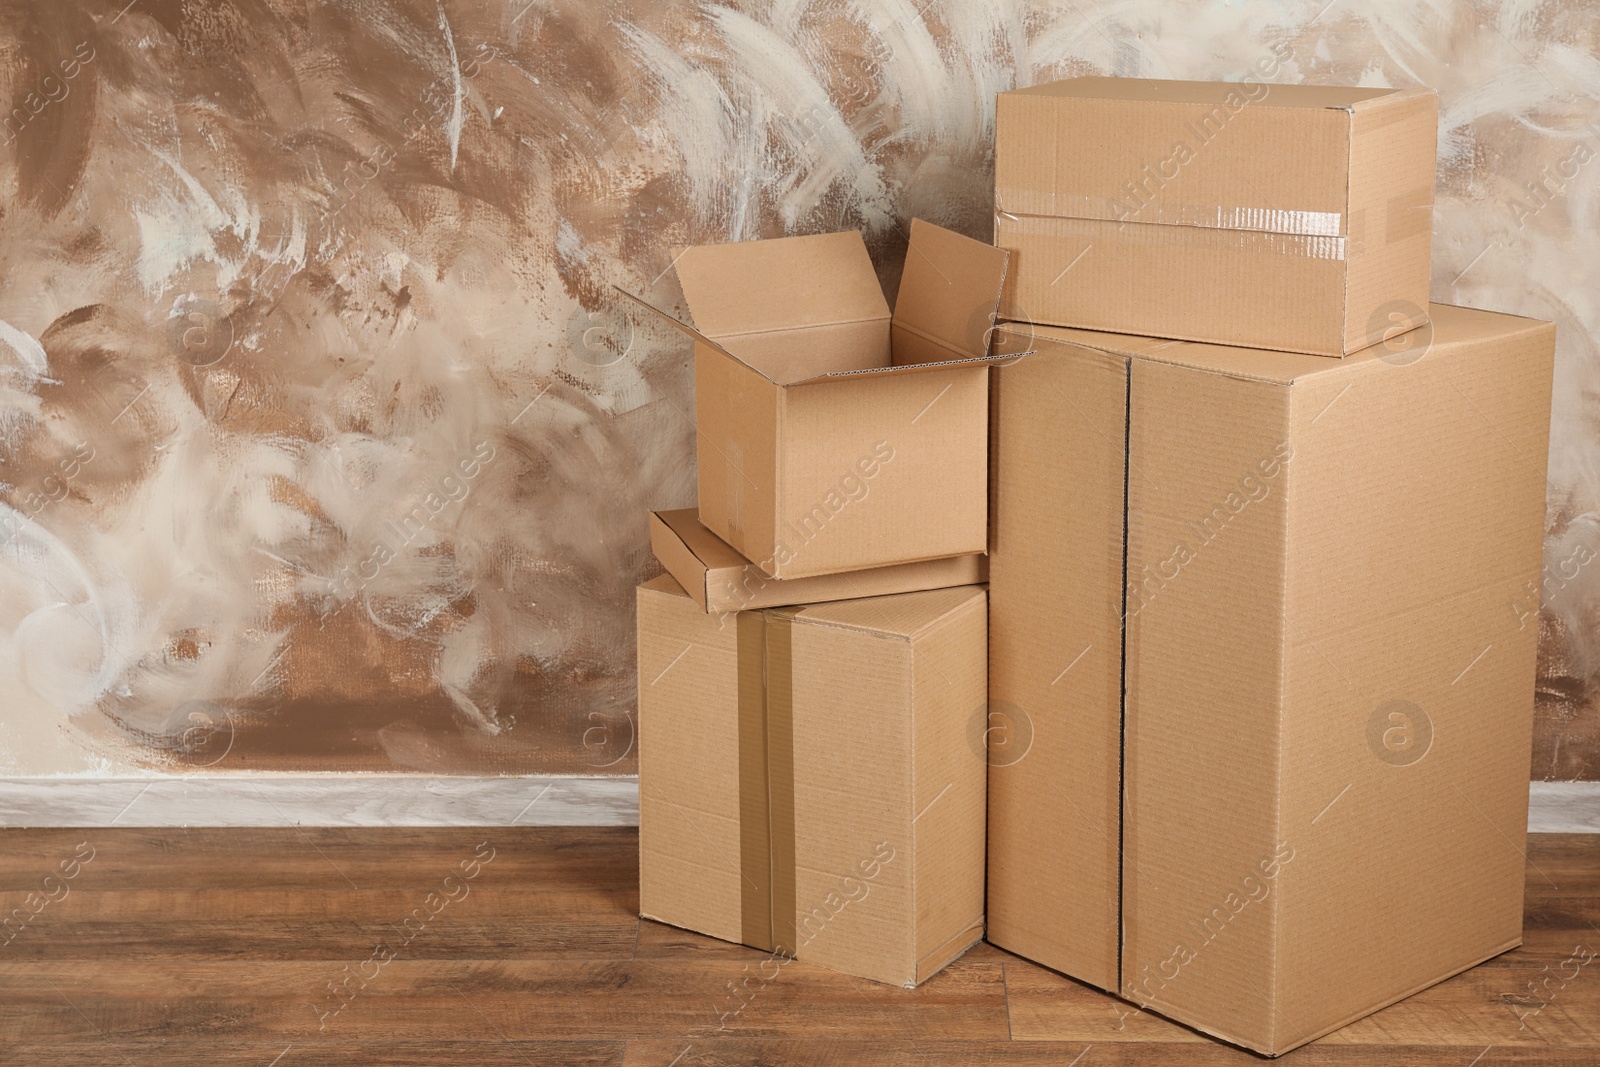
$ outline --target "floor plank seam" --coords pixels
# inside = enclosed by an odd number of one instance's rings
[[[1009,985],[1006,960],[1001,959],[1002,990],[1005,1009],[1008,1035],[1008,1041],[1015,1041],[1012,1025]]]

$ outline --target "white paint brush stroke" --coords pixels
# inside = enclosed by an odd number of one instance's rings
[[[452,173],[456,166],[464,116],[463,105],[465,93],[457,51],[454,43],[453,34],[441,2],[438,6],[438,23],[445,40],[450,60],[450,73],[453,81],[452,108],[445,129],[450,149],[450,164]]]

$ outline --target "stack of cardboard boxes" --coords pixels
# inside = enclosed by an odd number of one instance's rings
[[[1001,94],[996,118],[996,251],[919,226],[892,326],[858,243],[839,235],[691,250],[678,266],[697,326],[700,513],[656,516],[652,544],[671,573],[640,590],[641,908],[648,916],[876,978],[913,985],[984,933],[983,788],[987,770],[987,937],[996,944],[1213,1035],[1271,1055],[1286,1051],[1518,944],[1554,328],[1549,323],[1427,302],[1437,101],[1429,91],[1079,79]],[[981,568],[987,518],[987,701]],[[1002,287],[999,329],[986,315]]]
[[[989,404],[989,345],[1007,260],[1004,251],[917,221],[892,316],[859,232],[690,248],[675,260],[695,338],[698,509],[651,516],[652,547],[668,573],[642,586],[638,595],[641,911],[645,916],[864,977],[911,987],[983,937],[986,769],[984,730],[987,658],[986,570]]]

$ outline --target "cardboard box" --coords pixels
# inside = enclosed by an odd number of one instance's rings
[[[692,328],[652,308],[695,337],[697,464],[700,521],[770,577],[789,579],[980,552],[985,546],[988,341],[1007,261],[1003,251],[916,220],[892,317],[858,231],[690,248],[679,255],[675,267],[695,323]]]
[[[1013,252],[1001,318],[1334,356],[1353,352],[1423,324],[1428,301],[1438,104],[1432,90],[1173,81],[1083,77],[998,94],[996,120],[995,243]]]
[[[983,587],[961,587],[717,617],[704,612],[665,574],[638,588],[640,788],[640,905],[643,916],[775,953],[762,978],[787,957],[907,988],[925,980],[983,936],[985,784],[982,714],[986,690],[986,607]]]
[[[998,340],[1039,349],[1027,362],[995,372],[995,507],[991,567],[991,702],[1027,726],[1030,744],[993,760],[990,778],[990,940],[1215,1036],[1272,1055],[1295,1047],[1519,944],[1554,328],[1534,320],[1434,304],[1431,326],[1341,360],[1063,329],[1017,329]]]
[[[702,610],[713,614],[874,596],[983,583],[987,578],[987,559],[981,555],[960,556],[798,579],[774,579],[765,574],[700,523],[695,508],[650,513],[651,552]]]

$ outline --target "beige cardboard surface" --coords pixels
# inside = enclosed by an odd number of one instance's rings
[[[879,321],[886,332],[891,313],[859,232],[844,232],[686,248],[676,259],[674,267],[699,332],[725,345],[742,336],[795,330],[819,325]],[[880,356],[887,358],[886,344]]]
[[[983,552],[985,537],[988,337],[1008,257],[1003,251],[915,220],[898,306],[890,317],[859,232],[689,248],[676,263],[696,327],[672,321],[696,338],[697,465],[700,521],[770,577],[792,579]]]
[[[1086,77],[999,94],[997,103],[995,240],[1013,253],[1001,310],[1002,318],[1331,355],[1346,354],[1423,322],[1426,307],[1437,106],[1433,93],[1252,83],[1201,83]]]
[[[1526,603],[1537,604],[1554,327],[1532,320],[1437,305],[1413,343],[1363,352],[1341,361],[1049,329],[1032,331],[1033,367],[1089,370],[1119,356],[1128,365],[1125,716],[1121,988],[1124,996],[1204,1031],[1262,1052],[1281,1053],[1512,946],[1521,938],[1522,858],[1536,635]],[[1012,611],[999,505],[991,588],[997,646]],[[1087,478],[1119,450],[1114,429],[1065,461]],[[1060,941],[1088,934],[1096,899],[1082,921],[1041,904],[1037,917]],[[996,480],[1067,478],[1036,458],[1012,465],[997,444]],[[1065,841],[1069,813],[1039,816],[1038,837]],[[994,869],[1005,864],[998,841],[991,846],[991,924],[1002,928]],[[1104,791],[1073,776],[1073,800],[1093,804]],[[1103,550],[1104,530],[1058,552]]]
[[[641,910],[652,918],[785,954],[866,978],[910,987],[927,978],[983,936],[984,792],[980,722],[986,683],[986,597],[982,587],[967,586],[723,616],[707,615],[665,574],[640,588]],[[679,672],[688,663],[711,673]]]
[[[1033,358],[993,371],[991,448],[994,473],[990,555],[990,717],[988,938],[997,945],[1113,992],[1118,983],[1120,831],[1121,640],[1127,363],[1122,357],[1079,349],[1068,358],[1052,342]],[[1027,346],[1027,335],[1001,334],[1001,348]]]
[[[723,526],[718,536],[731,543],[765,545],[777,543],[775,472],[779,459],[782,392],[756,371],[702,341],[695,344],[696,410],[701,413],[696,425],[697,485],[699,513],[719,515]],[[770,574],[771,565],[761,568]]]
[[[716,613],[821,602],[982,583],[987,580],[988,560],[980,555],[958,556],[831,575],[786,580],[770,578],[700,523],[695,508],[650,513],[650,535],[653,554],[703,610]]]
[[[893,360],[898,365],[934,362],[963,358],[986,357],[1008,259],[1006,251],[914,219],[893,318]]]
[[[913,780],[912,837],[915,847],[912,866],[917,919],[914,952],[915,970],[902,984],[922,983],[985,935],[986,763],[973,744],[975,711],[984,703],[987,672],[986,597],[976,597],[959,604],[913,636],[913,690],[916,706],[911,752]]]
[[[741,741],[749,742],[749,729],[741,729],[739,631],[736,626],[717,627],[715,619],[701,612],[669,576],[663,575],[638,587],[640,802],[640,914],[729,941],[746,940],[745,897],[768,898],[766,863],[740,865],[751,820],[762,824],[758,842],[765,842],[765,810],[741,811]]]
[[[986,606],[982,589],[966,587],[820,605],[797,612],[792,623],[794,786],[798,958],[864,977],[906,987],[915,986],[983,936],[983,897],[985,764],[969,733],[975,713],[981,715],[985,692]],[[875,879],[862,879],[857,865],[876,856],[883,863]]]

